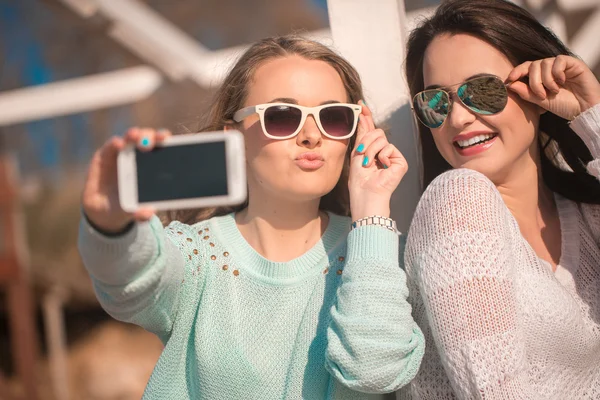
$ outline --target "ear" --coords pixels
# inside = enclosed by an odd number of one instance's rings
[[[224,125],[223,130],[224,131],[228,131],[233,130],[233,127],[230,125]]]

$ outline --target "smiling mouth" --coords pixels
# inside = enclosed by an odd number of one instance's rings
[[[479,135],[469,139],[463,140],[456,140],[454,143],[455,146],[461,149],[466,149],[475,146],[483,144],[492,140],[499,135],[494,133],[492,134],[485,134]]]

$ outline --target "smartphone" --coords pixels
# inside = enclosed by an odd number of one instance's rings
[[[247,188],[244,137],[239,131],[221,131],[180,135],[169,137],[150,151],[140,151],[134,146],[127,147],[120,152],[117,159],[119,200],[124,211],[133,212],[141,207],[151,207],[157,210],[166,210],[234,205],[242,203],[247,198]]]

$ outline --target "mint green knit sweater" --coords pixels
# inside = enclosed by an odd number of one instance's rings
[[[83,219],[80,226],[79,249],[102,306],[114,318],[139,325],[159,336],[165,347],[146,388],[144,399],[375,399],[406,384],[416,375],[424,350],[423,335],[411,316],[405,274],[399,265],[399,239],[393,232],[378,226],[361,227],[349,233],[350,219],[332,214],[323,238],[313,248],[298,258],[286,263],[271,262],[259,255],[243,238],[232,215],[213,218],[191,226],[175,222],[164,228],[155,216],[150,222],[136,224],[132,230],[119,238],[109,238],[97,232]]]

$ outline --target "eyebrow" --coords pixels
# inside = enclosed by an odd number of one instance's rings
[[[294,104],[298,105],[298,101],[296,99],[290,98],[276,98],[272,100],[267,103],[283,103]],[[333,100],[328,100],[326,101],[321,103],[320,105],[341,103],[339,102],[341,101]]]
[[[435,85],[431,85],[426,87],[424,90],[437,89],[441,88],[442,89],[447,89],[452,86],[454,86],[479,77],[488,76],[492,75],[493,74],[485,73],[480,73],[469,77],[463,81],[463,82],[447,86]]]

